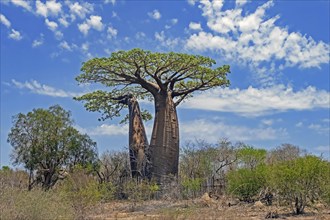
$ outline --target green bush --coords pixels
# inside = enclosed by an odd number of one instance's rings
[[[155,182],[151,181],[152,182],[144,181],[138,182],[134,179],[131,179],[131,180],[124,183],[123,186],[122,192],[127,196],[129,200],[133,201],[137,201],[148,200],[155,198],[155,197],[158,191],[159,193],[160,188]]]
[[[240,200],[248,202],[254,201],[261,190],[265,187],[266,181],[266,167],[264,166],[259,166],[255,168],[257,169],[252,170],[250,169],[244,168],[229,172],[227,176],[228,183],[228,187],[227,189],[228,193],[233,195],[239,198]]]
[[[201,186],[203,182],[203,179],[199,178],[186,178],[182,181],[183,191],[184,197],[191,198],[191,197],[194,198],[197,196],[197,193],[201,192]]]
[[[281,199],[292,205],[293,211],[297,214],[303,213],[304,209],[308,204],[323,198],[329,202],[330,176],[329,174],[330,170],[330,165],[328,161],[324,161],[318,157],[309,155],[309,156],[302,157],[295,160],[284,162],[274,166],[272,169],[270,181],[269,185],[277,192]]]

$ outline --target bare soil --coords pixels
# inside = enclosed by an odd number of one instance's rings
[[[102,204],[97,207],[89,217],[89,219],[106,220],[124,219],[126,220],[163,219],[168,220],[175,219],[210,220],[215,219],[226,220],[237,219],[241,220],[266,219],[266,215],[276,217],[277,219],[298,220],[330,220],[330,208],[322,205],[316,205],[313,207],[305,207],[305,213],[301,215],[293,215],[291,209],[287,207],[267,206],[260,204],[251,204],[241,203],[229,206],[228,203],[218,200],[210,200],[206,201],[202,199],[196,199],[194,200],[172,201],[157,200],[153,201],[132,202],[124,201],[114,202]]]

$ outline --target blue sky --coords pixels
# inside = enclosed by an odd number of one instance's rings
[[[188,140],[203,139],[213,143],[224,137],[234,142],[240,141],[259,147],[271,149],[284,143],[290,143],[301,147],[312,153],[329,157],[329,130],[330,118],[329,27],[329,1],[212,1],[127,1],[112,0],[96,1],[41,1],[1,0],[1,165],[10,165],[11,146],[6,142],[8,133],[12,125],[12,116],[21,112],[26,113],[35,108],[47,108],[52,105],[59,104],[72,112],[75,125],[80,131],[88,133],[97,143],[100,154],[106,150],[121,150],[128,146],[128,134],[127,125],[120,125],[118,119],[98,122],[99,114],[87,112],[82,103],[74,101],[72,97],[103,87],[99,85],[78,85],[74,78],[79,74],[82,62],[94,57],[104,57],[118,50],[126,50],[138,47],[147,50],[162,52],[172,51],[209,56],[217,61],[217,65],[229,64],[232,72],[229,76],[231,87],[224,89],[214,89],[194,96],[179,106],[178,110],[182,146]],[[145,101],[141,101],[141,106],[153,112],[153,105]],[[150,136],[152,122],[146,122],[147,131]]]

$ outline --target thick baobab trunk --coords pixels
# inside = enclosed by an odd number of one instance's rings
[[[148,163],[149,165],[148,151],[149,147],[147,138],[145,130],[143,123],[140,109],[137,101],[133,96],[128,96],[126,99],[128,105],[129,111],[129,141],[130,161],[132,176],[134,178],[142,177],[143,178],[147,177],[150,178],[150,173]]]
[[[167,175],[171,174],[175,176],[178,174],[179,146],[179,129],[176,109],[170,92],[165,93],[160,93],[155,96],[155,114],[154,125],[151,140],[150,146],[151,160],[151,170],[152,176],[156,178],[159,183],[162,183],[162,179],[166,178]]]

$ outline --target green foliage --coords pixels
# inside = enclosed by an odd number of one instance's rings
[[[30,172],[30,180],[29,187],[31,188],[34,183],[41,183],[44,189],[48,189],[54,185],[61,177],[61,171],[65,168],[70,168],[79,164],[85,166],[95,162],[97,158],[96,143],[92,141],[88,135],[79,133],[73,126],[73,122],[71,118],[71,113],[58,105],[54,105],[47,109],[35,109],[31,112],[24,114],[21,113],[13,117],[13,126],[8,136],[8,142],[13,146],[13,151],[11,156],[15,165],[19,164],[23,164],[26,169]]]
[[[266,184],[266,178],[267,170],[265,166],[259,165],[261,166],[259,166],[252,170],[247,168],[243,168],[233,171],[229,172],[227,177],[228,183],[228,192],[238,197],[240,200],[249,202],[255,200],[257,196]]]
[[[197,194],[201,192],[201,186],[204,180],[200,178],[194,178],[196,179],[188,178],[184,178],[181,183],[183,187],[183,189],[184,197],[189,198],[194,198],[198,195]]]
[[[284,162],[276,165],[272,167],[271,177],[270,181],[270,185],[275,189],[282,199],[286,201],[290,204],[294,204],[292,207],[294,212],[298,214],[302,213],[307,204],[323,197],[324,198],[329,195],[330,175],[330,165],[328,161],[324,161],[321,159],[315,156],[308,155],[294,160]]]
[[[229,81],[226,77],[230,71],[230,67],[226,65],[216,68],[211,67],[216,63],[213,59],[201,56],[170,52],[171,53],[155,53],[138,49],[134,49],[127,51],[120,51],[112,53],[110,57],[106,58],[94,58],[84,63],[81,69],[82,73],[75,79],[80,83],[99,83],[110,88],[110,91],[96,91],[74,98],[79,101],[86,101],[85,108],[89,111],[93,111],[102,112],[101,120],[120,116],[120,111],[126,106],[115,98],[130,93],[134,95],[138,99],[153,99],[155,95],[161,91],[165,92],[172,91],[172,98],[177,97],[178,104],[184,99],[190,96],[195,91],[204,91],[211,88],[220,86],[224,87],[229,85]],[[144,112],[145,117],[149,117],[148,113]]]
[[[131,179],[131,180],[124,183],[123,186],[123,193],[128,196],[128,199],[135,202],[138,201],[154,199],[157,193],[160,189],[158,185],[154,182],[143,181],[139,182],[133,179]]]
[[[113,183],[109,182],[103,182],[105,183],[100,183],[98,187],[99,192],[101,197],[102,202],[109,202],[115,199],[116,197],[116,193],[117,189],[115,185]]]
[[[257,168],[257,166],[264,164],[266,159],[267,151],[264,149],[255,149],[254,147],[246,145],[242,145],[244,146],[242,148],[238,150],[238,158],[240,165],[244,168],[250,169],[252,170]]]

